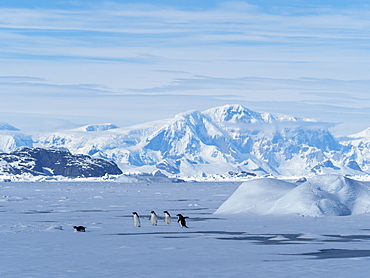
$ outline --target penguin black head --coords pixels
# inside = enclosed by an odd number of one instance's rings
[[[151,211],[152,214],[156,212],[152,211]]]
[[[179,220],[183,220],[182,219],[184,220],[190,217],[185,216],[185,217],[181,214],[177,214]]]
[[[168,214],[169,214],[168,211],[163,211],[163,213]]]
[[[137,212],[132,212],[133,215],[138,215]]]

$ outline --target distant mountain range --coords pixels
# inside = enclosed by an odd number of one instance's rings
[[[329,124],[316,119],[300,118],[252,111],[240,105],[228,105],[203,111],[191,111],[179,114],[171,119],[143,124],[126,128],[119,128],[112,124],[93,124],[73,130],[33,135],[26,135],[9,125],[12,129],[3,128],[0,132],[0,150],[4,152],[14,151],[21,147],[36,147],[48,149],[66,149],[73,154],[82,154],[114,161],[123,171],[140,172],[154,171],[159,169],[168,175],[183,177],[200,177],[210,175],[238,175],[242,174],[291,176],[315,174],[334,174],[361,175],[370,173],[370,129],[354,135],[349,135],[343,140],[336,139],[328,129]]]

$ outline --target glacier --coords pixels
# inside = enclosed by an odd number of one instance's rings
[[[340,138],[335,138],[330,131],[331,123],[326,123],[314,118],[304,118],[253,111],[237,104],[212,108],[203,112],[194,110],[178,114],[174,118],[128,127],[118,127],[113,124],[90,124],[76,129],[28,135],[16,130],[0,130],[0,151],[11,152],[24,146],[54,149],[66,149],[73,154],[83,154],[114,161],[123,171],[152,172],[160,170],[168,176],[199,179],[216,176],[230,177],[229,173],[252,173],[259,176],[271,175],[278,176],[300,176],[324,174],[363,175],[369,174],[370,156],[370,131],[365,131],[361,133]]]

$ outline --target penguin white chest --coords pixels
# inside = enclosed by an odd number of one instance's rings
[[[169,215],[166,215],[165,218],[165,222],[166,224],[170,224],[171,223],[171,219]]]
[[[137,227],[141,227],[141,225],[139,217],[136,215],[135,214],[133,218],[134,220],[134,226]]]
[[[152,214],[150,218],[151,224],[154,226],[158,225],[157,224],[157,218],[155,214]]]

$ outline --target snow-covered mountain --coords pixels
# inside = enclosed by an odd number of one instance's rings
[[[362,131],[352,135],[348,136],[340,142],[348,148],[347,156],[350,157],[351,161],[357,161],[358,165],[363,171],[370,172],[370,127]]]
[[[32,147],[34,142],[33,141],[32,136],[24,134],[18,131],[8,130],[0,130],[0,152],[10,152],[15,150],[19,148],[20,147]]]
[[[102,177],[106,175],[120,175],[122,172],[113,161],[109,161],[102,159],[93,159],[87,155],[73,155],[66,150],[50,150],[39,148],[24,148],[10,153],[0,153],[0,170],[1,174],[12,175],[52,176],[57,175],[67,177]]]
[[[31,136],[21,133],[19,129],[9,124],[4,122],[0,122],[0,152],[10,152],[15,150],[18,148],[23,146],[30,147],[33,145],[33,141]]]
[[[66,148],[73,154],[83,154],[115,161],[125,171],[144,171],[149,172],[159,169],[180,177],[191,176],[195,177],[211,175],[243,172],[258,174],[290,175],[327,174],[365,174],[370,163],[370,134],[348,137],[347,141],[340,142],[329,132],[327,124],[316,119],[300,118],[252,111],[240,105],[227,105],[203,111],[190,111],[176,115],[174,118],[125,128],[117,128],[114,124],[90,125],[74,130],[34,135],[29,141],[24,136],[24,145],[45,148]],[[13,132],[0,137],[0,148],[9,152],[23,144],[19,139],[16,144],[9,141],[20,136],[20,132]]]

